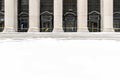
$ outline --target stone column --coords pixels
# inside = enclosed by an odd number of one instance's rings
[[[15,32],[17,27],[17,0],[5,0],[5,25],[4,32]]]
[[[104,32],[113,32],[114,31],[113,28],[113,0],[101,0],[101,6],[102,6],[101,10],[102,14],[101,12],[102,16],[101,14],[102,20],[103,33]]]
[[[63,7],[62,3],[63,5],[63,0],[54,0],[54,28],[53,32],[63,32],[62,22],[63,20]]]
[[[78,22],[77,23],[78,28],[78,32],[88,32],[87,23],[87,13],[88,15],[87,11],[88,13],[87,8],[88,5],[86,4],[88,4],[87,0],[77,0],[78,5],[77,3],[78,8],[77,6],[78,15],[77,13],[78,16],[77,17]]]
[[[40,31],[39,27],[40,29],[40,0],[29,0],[29,32],[39,32]]]

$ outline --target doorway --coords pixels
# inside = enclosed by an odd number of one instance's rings
[[[77,19],[76,14],[69,12],[65,14],[64,17],[63,22],[63,26],[64,32],[77,32]]]
[[[93,14],[89,14],[88,17],[88,28],[89,32],[101,32],[101,27],[100,14],[95,13]]]
[[[29,18],[27,14],[23,14],[19,16],[18,21],[18,32],[27,32],[29,28]]]
[[[53,30],[53,14],[47,11],[45,12],[43,12],[40,17],[40,24],[41,22],[40,28],[40,32],[52,32]]]
[[[4,28],[4,14],[2,14],[4,13],[0,14],[0,32],[3,32]]]
[[[114,26],[114,31],[116,32],[120,32],[120,13],[116,13],[115,15],[114,13],[114,24],[113,22]]]

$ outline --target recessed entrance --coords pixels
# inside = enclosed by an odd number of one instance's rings
[[[99,14],[95,12],[91,13],[88,15],[88,28],[89,32],[101,32],[101,26],[100,21],[101,23],[100,18],[100,14]]]
[[[53,30],[53,14],[47,11],[45,12],[43,12],[40,17],[40,21],[41,25],[40,28],[40,32],[52,32]]]
[[[3,32],[4,28],[4,19],[5,21],[4,16],[4,0],[0,0],[0,32]]]
[[[3,32],[4,28],[4,15],[1,11],[0,13],[0,32]]]
[[[54,0],[40,0],[40,32],[52,32],[54,27]]]
[[[62,25],[64,32],[77,32],[77,0],[63,0],[63,27]]]
[[[29,27],[28,28],[29,24],[28,25],[29,21],[28,14],[21,14],[18,19],[18,32],[27,32]]]
[[[17,31],[20,32],[28,32],[29,26],[29,0],[18,0],[18,24]]]
[[[75,14],[71,12],[67,12],[64,16],[63,22],[63,26],[64,32],[77,32],[77,27],[76,14]]]
[[[114,16],[114,31],[116,32],[120,32],[120,13],[115,13]]]

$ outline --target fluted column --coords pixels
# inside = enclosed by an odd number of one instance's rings
[[[102,16],[102,19],[103,32],[113,32],[114,31],[113,28],[113,0],[101,0],[101,4],[102,8],[101,7],[102,14],[101,18]]]
[[[40,31],[39,26],[40,28],[40,0],[29,0],[29,32],[39,32]]]
[[[78,17],[77,21],[78,19],[78,25],[77,23],[78,28],[78,32],[88,32],[87,23],[87,11],[88,13],[87,8],[87,0],[77,0],[77,4],[78,2],[77,6],[78,14],[77,19]]]
[[[5,0],[5,25],[4,32],[15,32],[17,27],[17,0]]]
[[[63,18],[63,14],[62,16],[63,12],[63,8],[62,3],[63,5],[63,0],[54,0],[54,28],[53,32],[63,32],[62,24]]]

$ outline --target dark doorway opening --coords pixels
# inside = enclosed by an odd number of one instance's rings
[[[90,13],[88,16],[88,28],[89,32],[101,32],[101,20],[100,22],[101,18],[100,20],[100,14],[96,12],[92,12],[94,13]]]
[[[120,32],[120,13],[115,13],[114,16],[114,31],[116,32]]]
[[[28,14],[21,14],[20,16],[19,14],[18,23],[18,32],[27,32],[28,31],[29,21]]]
[[[54,27],[54,0],[40,0],[40,32],[52,32]]]
[[[17,31],[20,32],[28,32],[29,26],[29,0],[18,0],[18,26]]]
[[[43,12],[40,17],[40,21],[41,19],[40,24],[41,22],[40,28],[40,32],[52,32],[53,30],[53,14],[49,12]]]
[[[3,32],[4,28],[4,19],[5,21],[4,16],[4,0],[0,0],[0,32]]]
[[[77,32],[77,0],[63,0],[63,27],[62,25],[64,32]]]
[[[0,32],[3,32],[4,28],[4,13],[2,12],[0,12]]]
[[[76,22],[77,17],[76,14],[75,14],[71,12],[67,12],[64,16],[63,22],[63,26],[64,32],[77,32],[77,20]]]

